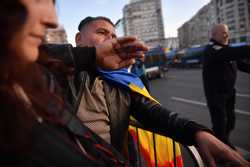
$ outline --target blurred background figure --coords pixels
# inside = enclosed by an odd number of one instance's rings
[[[56,27],[58,28],[52,28],[54,29],[50,28],[46,29],[45,35],[43,43],[48,44],[66,44],[68,43],[67,36],[66,32],[63,26],[59,25],[61,26]]]
[[[250,47],[246,46],[238,47],[229,47],[229,30],[227,24],[216,24],[212,29],[211,39],[204,52],[203,69],[203,82],[205,94],[211,118],[212,125],[213,130],[218,138],[233,149],[236,149],[230,141],[230,134],[235,127],[235,103],[236,93],[235,86],[237,74],[237,65],[236,61],[238,61],[244,58],[250,57]],[[241,61],[241,64],[245,63]]]
[[[137,58],[135,64],[132,65],[131,72],[138,76],[140,78],[148,92],[150,92],[150,83],[148,79],[146,74],[146,70],[144,62],[145,61],[145,57],[139,59],[138,60]]]

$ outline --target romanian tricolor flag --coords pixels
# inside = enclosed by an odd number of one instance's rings
[[[174,141],[170,138],[157,134],[151,132],[131,125],[129,128],[129,132],[131,140],[129,145],[134,147],[128,149],[134,151],[130,152],[131,158],[133,163],[140,167],[184,167],[181,154],[180,145]],[[104,79],[111,83],[123,88],[129,90],[136,92],[146,97],[159,103],[159,102],[152,98],[144,86],[141,80],[133,73],[129,73],[127,69],[124,68],[119,70],[113,71],[107,71],[99,69],[98,68],[98,72],[102,77]]]

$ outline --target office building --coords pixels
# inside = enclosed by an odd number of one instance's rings
[[[123,12],[124,28],[125,35],[134,35],[145,42],[145,43],[151,47],[162,46],[164,42],[164,27],[163,22],[162,11],[161,0],[131,0],[129,4],[128,4],[123,8]]]
[[[215,7],[216,17],[216,21],[219,23],[225,23],[228,25],[230,33],[232,43],[246,42],[250,42],[250,0],[212,0],[213,3]]]

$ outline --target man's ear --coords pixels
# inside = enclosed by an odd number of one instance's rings
[[[77,47],[80,43],[81,41],[81,35],[79,31],[75,36],[75,41]]]

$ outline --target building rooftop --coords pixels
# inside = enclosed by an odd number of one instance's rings
[[[138,2],[143,0],[130,0],[131,1],[128,3],[133,3]]]

